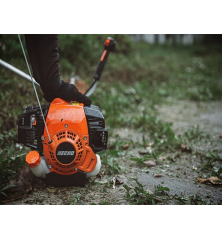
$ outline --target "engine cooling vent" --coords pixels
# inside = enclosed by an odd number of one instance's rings
[[[53,151],[49,151],[50,157],[52,161],[56,164],[58,168],[65,168],[70,167],[74,165],[76,165],[81,161],[83,154],[83,147],[82,143],[80,139],[78,139],[75,143],[78,149],[76,153],[77,153],[75,159],[71,164],[72,165],[66,166],[67,165],[62,165],[56,160],[56,156]],[[76,137],[76,134],[73,132],[66,130],[67,131],[63,131],[56,134],[57,140],[60,145],[60,142],[63,138],[63,142],[65,138],[71,139],[71,140],[75,141]],[[61,171],[62,173],[62,170]]]
[[[26,130],[25,134],[26,132],[26,137],[25,137],[27,144],[30,144],[37,145],[38,136],[38,132],[33,130]]]
[[[80,140],[80,138],[76,143],[78,147],[79,150],[83,149],[82,144]]]
[[[41,112],[39,108],[39,106],[27,106],[25,110],[23,112],[19,117],[18,128],[18,142],[24,144],[24,145],[41,152],[43,148],[41,137],[43,135],[44,129],[44,124]],[[42,109],[44,116],[45,120],[47,115],[49,106],[48,104],[46,105],[42,105]],[[33,120],[31,119],[35,119],[35,123],[31,121]]]
[[[50,152],[50,156],[53,162],[54,161],[56,160],[54,156],[54,153],[52,151],[48,151]]]
[[[102,119],[99,119],[95,117],[88,117],[89,133],[90,136],[93,136],[95,130],[99,128],[102,129],[100,128],[104,128],[104,124]]]
[[[65,138],[65,132],[60,132],[62,133],[57,134],[57,139],[58,141],[62,139],[63,138]]]
[[[57,137],[57,139],[58,141],[66,137],[72,139],[74,142],[76,135],[72,132],[68,131],[65,131],[61,132],[56,135]]]
[[[74,142],[76,135],[73,133],[68,131],[67,134],[67,138],[69,138],[73,140]]]
[[[100,110],[97,106],[92,105],[88,107],[86,105],[84,108],[88,126],[89,140],[89,144],[92,148],[95,153],[99,152],[107,148],[108,132],[106,128],[105,127],[105,123],[104,118],[101,111]]]

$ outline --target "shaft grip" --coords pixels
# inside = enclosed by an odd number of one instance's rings
[[[104,67],[106,63],[109,53],[107,50],[104,50],[99,62],[95,73],[94,78],[96,80],[100,80],[101,75]]]
[[[95,80],[100,80],[101,75],[104,67],[108,58],[108,56],[110,52],[115,50],[115,41],[110,37],[108,37],[105,42],[104,49],[103,53],[102,54],[96,70],[94,77]]]

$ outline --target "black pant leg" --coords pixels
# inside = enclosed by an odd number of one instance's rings
[[[26,44],[30,59],[35,80],[42,86],[40,87],[45,87],[50,84],[50,82],[56,79],[60,80],[59,61],[59,52],[57,46],[58,39],[58,35],[40,35],[42,34],[37,35],[29,34],[30,35],[25,35]]]
[[[86,105],[91,105],[91,100],[87,97],[79,92],[75,86],[68,83],[60,80],[59,52],[57,47],[58,39],[58,35],[45,35],[41,34],[37,35],[30,34],[25,36],[26,44],[35,80],[39,83],[44,94],[44,98],[49,102],[56,98],[61,98],[67,101],[76,101],[84,103]]]

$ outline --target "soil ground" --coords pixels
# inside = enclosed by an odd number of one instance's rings
[[[130,203],[125,199],[126,191],[123,184],[127,184],[131,188],[135,187],[135,182],[131,178],[138,178],[138,180],[148,192],[153,193],[156,186],[161,184],[165,187],[169,187],[169,196],[167,200],[160,201],[160,204],[178,204],[188,202],[189,197],[196,197],[200,201],[204,201],[205,204],[222,204],[222,188],[220,185],[204,184],[198,182],[196,178],[201,176],[200,168],[202,164],[201,160],[188,153],[184,154],[173,162],[165,161],[159,162],[156,166],[151,168],[139,167],[135,162],[130,160],[131,157],[139,156],[141,148],[129,148],[125,150],[123,155],[119,155],[118,159],[118,163],[122,168],[122,172],[118,175],[122,184],[117,184],[113,187],[113,177],[117,177],[117,174],[109,175],[101,175],[95,179],[91,179],[87,182],[85,187],[79,187],[55,188],[47,186],[44,180],[38,179],[35,182],[30,192],[22,196],[17,200],[4,203],[9,204],[25,205],[28,204],[43,204],[48,205],[69,204],[126,204]],[[194,126],[198,125],[202,131],[210,135],[210,142],[199,146],[202,150],[217,149],[221,159],[222,153],[221,138],[218,138],[222,132],[222,102],[198,103],[187,101],[179,101],[169,105],[163,105],[158,108],[159,117],[166,122],[172,122],[174,131],[177,135],[182,133]],[[109,138],[109,142],[115,142],[116,135],[119,135],[120,139],[124,140],[131,138],[136,142],[142,142],[142,133],[138,133],[136,130],[125,128],[114,129],[112,134],[113,136]],[[155,177],[155,174],[161,174],[161,177]],[[102,166],[101,172],[104,172],[104,166]]]

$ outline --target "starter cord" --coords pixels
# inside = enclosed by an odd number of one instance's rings
[[[19,33],[18,36],[20,43],[24,56],[27,66],[30,76],[30,77],[32,81],[33,86],[35,93],[38,103],[42,116],[46,130],[48,135],[49,141],[50,144],[52,142],[49,134],[47,126],[45,120],[42,109],[39,99],[36,89],[35,85],[30,69],[26,56],[23,46]]]

